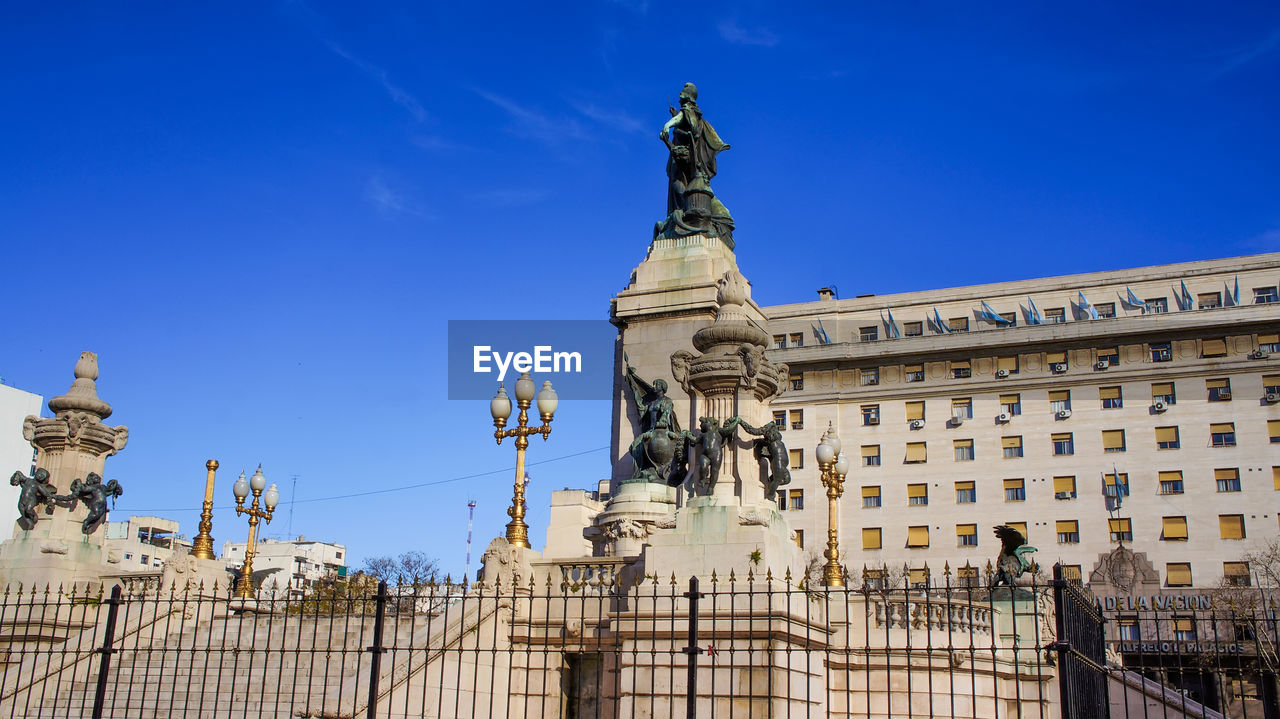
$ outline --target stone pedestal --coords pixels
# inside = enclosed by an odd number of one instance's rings
[[[789,572],[795,584],[805,576],[802,552],[791,537],[792,532],[773,502],[764,501],[756,505],[743,505],[735,497],[725,498],[713,495],[692,498],[676,514],[674,527],[667,529],[657,528],[649,538],[644,557],[645,571],[665,578],[674,573],[677,581],[684,582],[691,576],[709,578],[713,570],[721,580],[732,570],[737,577],[746,577],[749,571],[762,578],[770,571],[775,579],[783,579]]]
[[[597,556],[635,557],[639,556],[655,525],[670,521],[676,506],[676,489],[665,485],[642,481],[614,481],[615,490],[605,510],[596,517],[593,527],[587,529],[584,534],[593,544]]]

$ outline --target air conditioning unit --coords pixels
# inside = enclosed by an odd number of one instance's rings
[[[874,414],[868,416],[868,425],[878,425],[880,422],[878,415]]]
[[[1268,353],[1260,349],[1256,349],[1248,355],[1250,359],[1266,359],[1270,356]]]
[[[998,414],[995,419],[997,423],[1007,423],[1011,420],[1011,416],[1008,412],[1003,412]]]
[[[1109,363],[1105,361],[1097,361],[1094,366],[1095,370],[1099,370],[1099,371],[1107,369]]]
[[[925,425],[925,421],[922,419],[918,419],[910,421],[910,429],[922,429]]]
[[[1055,415],[1056,419],[1063,420],[1071,417],[1072,412],[1068,409],[1064,409],[1056,412]]]
[[[1223,391],[1218,393],[1217,397],[1221,400],[1231,400],[1231,391]]]
[[[1009,370],[1005,369],[998,369],[994,375],[998,378],[1007,378],[1009,375]]]
[[[1265,395],[1264,401],[1268,404],[1273,404],[1280,403],[1280,394],[1274,393],[1269,393]]]
[[[1055,363],[1050,366],[1052,373],[1059,374],[1067,372],[1067,363]]]
[[[952,427],[954,427],[962,425],[965,419],[961,416],[953,416],[950,421]]]
[[[1162,413],[1166,411],[1168,407],[1166,403],[1158,400],[1153,403],[1152,408],[1154,412],[1158,413]]]
[[[1062,500],[1073,499],[1073,492],[1061,491],[1063,492],[1055,492],[1055,499]]]

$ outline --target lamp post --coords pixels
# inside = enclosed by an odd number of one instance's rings
[[[541,390],[536,393],[537,406],[542,422],[541,426],[528,426],[528,411],[535,397],[535,385],[528,372],[523,372],[515,384],[516,403],[519,409],[518,426],[504,430],[512,409],[511,401],[501,382],[497,393],[491,401],[491,412],[495,428],[494,436],[499,446],[506,437],[514,437],[517,454],[513,504],[507,511],[512,520],[506,526],[506,539],[512,546],[529,548],[528,525],[524,522],[525,508],[525,453],[529,444],[528,437],[534,434],[541,434],[545,442],[551,430],[550,424],[559,401],[550,381],[545,381]]]
[[[236,589],[236,597],[249,598],[253,595],[252,578],[252,566],[255,549],[257,529],[260,518],[270,523],[279,498],[279,493],[274,483],[263,493],[266,481],[260,464],[253,476],[246,481],[243,470],[233,486],[233,490],[236,500],[236,515],[249,514],[249,532],[241,578]],[[251,505],[247,510],[242,504],[251,492],[253,497]],[[262,497],[264,509],[259,509],[259,497]]]
[[[828,536],[827,547],[823,554],[827,561],[824,567],[824,585],[829,586],[843,586],[843,574],[839,563],[837,503],[843,493],[843,483],[848,470],[848,462],[841,450],[841,443],[830,423],[829,428],[816,449],[816,456],[819,464],[822,484],[825,488],[828,501]]]
[[[197,536],[193,539],[191,555],[203,559],[215,559],[213,548],[213,539],[211,535],[212,519],[212,511],[214,495],[215,473],[219,466],[218,461],[211,459],[206,462],[207,475],[205,493]]]

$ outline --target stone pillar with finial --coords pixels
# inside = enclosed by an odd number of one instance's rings
[[[128,440],[128,428],[108,425],[103,422],[112,414],[112,407],[97,396],[98,361],[94,352],[83,352],[74,367],[74,380],[68,392],[47,402],[53,418],[28,416],[23,423],[23,436],[37,451],[36,469],[32,478],[15,471],[9,481],[20,488],[19,515],[11,539],[0,545],[0,585],[11,584],[65,586],[98,583],[103,575],[118,572],[118,558],[106,556],[103,549],[106,512],[122,491],[118,482],[103,478],[106,458],[124,449]]]

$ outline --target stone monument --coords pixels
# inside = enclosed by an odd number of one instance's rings
[[[116,480],[103,481],[105,459],[124,448],[128,440],[128,428],[103,424],[112,413],[110,405],[98,398],[96,384],[98,376],[97,355],[83,351],[74,369],[75,379],[67,393],[47,402],[55,417],[28,416],[22,426],[23,437],[37,450],[36,469],[31,478],[15,471],[10,482],[22,488],[19,503],[20,519],[16,522],[11,539],[0,544],[0,584],[69,586],[86,583],[97,584],[104,575],[118,572],[104,553],[102,524],[110,503],[123,492]]]

